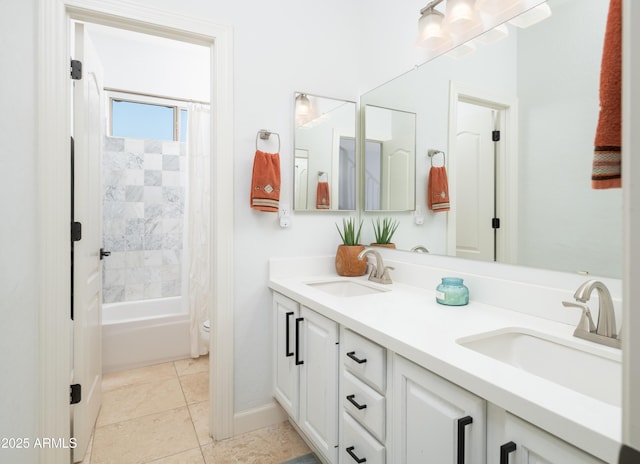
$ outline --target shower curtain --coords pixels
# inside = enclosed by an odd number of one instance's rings
[[[210,194],[210,111],[208,105],[190,104],[188,110],[188,132],[187,145],[188,161],[187,216],[187,251],[188,255],[187,264],[188,272],[186,292],[190,317],[191,349],[191,356],[195,358],[208,353],[210,347],[202,339],[200,332],[204,322],[209,319],[211,295],[212,290],[209,260],[210,256],[210,240],[211,220],[210,207],[211,203]]]

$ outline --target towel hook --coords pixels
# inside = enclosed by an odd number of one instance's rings
[[[264,140],[269,140],[271,135],[276,135],[276,136],[278,140],[278,146],[277,153],[281,152],[280,151],[280,137],[278,133],[264,129],[262,129],[257,132],[256,139],[256,150],[258,150],[258,141],[259,139]]]
[[[430,149],[428,151],[428,155],[431,159],[431,165],[433,168],[433,157],[438,154],[442,154],[443,156],[443,166],[446,166],[446,156],[444,152],[440,150]]]

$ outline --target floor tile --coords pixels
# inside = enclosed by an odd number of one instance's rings
[[[309,453],[310,451],[308,447],[287,421],[284,423],[239,436],[231,439],[209,444],[202,447],[206,464],[229,464],[233,463],[258,464],[279,464],[283,462]]]
[[[201,451],[199,447],[194,449],[163,458],[158,460],[150,461],[149,464],[205,464],[205,462]]]
[[[198,441],[186,406],[176,409],[96,428],[91,459],[91,464],[128,464],[145,463],[155,460],[198,448]]]
[[[102,387],[103,392],[109,391],[126,386],[135,385],[176,377],[176,371],[172,362],[168,362],[151,366],[124,371],[106,374],[103,376]]]
[[[97,420],[97,427],[173,409],[186,405],[181,387],[178,378],[127,386],[103,393],[102,407]]]
[[[189,404],[189,410],[200,445],[211,443],[212,439],[209,435],[209,401],[202,402]]]
[[[176,372],[178,376],[181,376],[210,371],[209,370],[209,356],[201,356],[195,359],[191,358],[180,360],[174,362]]]
[[[179,378],[186,400],[188,404],[196,403],[206,401],[209,399],[209,372],[201,372],[195,374],[185,375]]]

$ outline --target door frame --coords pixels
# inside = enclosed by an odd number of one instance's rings
[[[497,197],[497,206],[501,219],[500,235],[496,249],[496,253],[499,263],[517,263],[518,209],[518,105],[517,98],[503,95],[497,95],[487,91],[456,82],[450,80],[449,109],[449,123],[447,163],[449,187],[450,192],[455,192],[456,185],[455,164],[456,160],[452,153],[455,146],[457,127],[457,105],[459,101],[483,106],[501,111],[504,116],[500,123],[500,130],[507,135],[499,146],[497,157],[496,188],[503,193]],[[450,212],[447,219],[447,254],[454,257],[456,253],[456,195],[452,194],[450,198]]]
[[[213,204],[211,231],[211,274],[214,278],[210,313],[212,322],[210,365],[210,401],[215,407],[209,410],[210,431],[217,440],[233,436],[234,411],[233,334],[233,299],[234,285],[233,274],[233,202],[228,202],[228,192],[233,191],[233,156],[216,156],[233,152],[233,95],[232,30],[230,26],[215,24],[205,20],[176,14],[131,2],[112,0],[54,0],[38,2],[37,74],[37,148],[39,219],[39,283],[41,294],[39,313],[40,357],[39,369],[40,399],[39,437],[69,437],[69,392],[71,365],[71,348],[69,318],[70,296],[70,161],[71,107],[69,68],[70,21],[75,19],[148,33],[209,46],[211,51],[211,91],[212,107],[211,144],[212,148],[211,185]],[[51,449],[41,452],[39,463],[69,463],[69,449]]]

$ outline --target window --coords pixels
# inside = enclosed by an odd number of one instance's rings
[[[186,141],[188,112],[184,107],[179,106],[179,102],[171,102],[145,96],[132,94],[122,98],[120,94],[112,93],[110,97],[110,136],[152,140]]]

